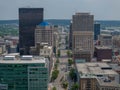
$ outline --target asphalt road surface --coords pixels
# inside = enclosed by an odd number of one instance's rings
[[[61,79],[62,77],[67,78],[67,76],[66,76],[68,72],[67,71],[67,67],[66,66],[68,62],[68,58],[66,54],[67,51],[65,50],[59,50],[61,51],[61,55],[59,59],[59,65],[58,66],[59,74],[56,80],[52,83],[51,83],[53,87],[54,85],[57,89],[58,90],[64,90],[64,88],[62,88],[61,83]]]

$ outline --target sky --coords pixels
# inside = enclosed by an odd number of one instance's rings
[[[94,15],[94,19],[97,20],[120,20],[120,0],[0,0],[0,20],[7,20],[18,19],[18,8],[23,7],[40,7],[44,8],[44,19],[71,19],[73,14],[75,14],[77,12],[88,12]]]

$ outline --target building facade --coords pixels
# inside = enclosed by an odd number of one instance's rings
[[[35,30],[35,43],[48,43],[48,45],[53,46],[53,35],[54,27],[50,26],[47,22],[43,22],[38,25],[37,26]]]
[[[107,46],[112,47],[113,46],[112,35],[105,34],[102,34],[100,35],[99,36],[100,45],[102,46]]]
[[[72,49],[72,22],[70,25],[69,38],[69,49]]]
[[[77,60],[81,59],[85,61],[86,62],[90,62],[91,60],[91,53],[88,51],[86,51],[82,50],[84,51],[80,50],[82,51],[77,51],[73,53],[73,58],[75,61],[76,63],[77,61]]]
[[[94,50],[94,46],[93,42],[94,38],[94,16],[89,14],[90,13],[75,13],[77,14],[73,15],[72,22],[72,51],[75,52],[77,51],[75,50],[83,50],[87,51],[86,50],[91,52],[91,57],[93,54]]]
[[[104,63],[98,63],[98,62],[96,63],[92,62],[94,63],[88,62],[90,63],[76,63],[77,76],[79,85],[79,90],[102,90],[100,89],[95,89],[99,87],[96,87],[97,83],[97,79],[100,78],[102,79],[108,77],[109,80],[110,78],[110,80],[115,82],[115,83],[119,84],[119,74],[113,70],[112,69],[108,64]]]
[[[114,81],[113,81],[109,79],[103,78],[104,79],[98,78],[96,84],[97,82],[96,86],[96,90],[120,90],[120,85]]]
[[[41,22],[43,21],[43,8],[19,8],[19,46],[20,54],[23,55],[28,55],[29,53],[29,49],[30,47],[35,45],[35,37],[34,39],[35,35],[34,33],[36,26],[37,25]]]
[[[49,77],[48,72],[48,65],[46,59],[42,57],[38,57],[34,58],[31,56],[23,56],[19,59],[14,56],[6,56],[2,59],[4,60],[0,60],[0,83],[2,84],[6,84],[8,86],[8,90],[41,90],[39,89],[43,90],[47,90],[48,86],[48,79],[49,81],[48,75]]]
[[[91,78],[87,77],[89,78],[84,77],[86,78],[81,78],[80,82],[80,86],[79,90],[96,90],[96,79],[95,78]]]
[[[95,49],[95,56],[97,59],[97,61],[102,61],[103,59],[106,60],[104,59],[108,60],[108,58],[111,62],[112,58],[112,48],[108,47],[104,47],[96,46]]]
[[[57,52],[59,48],[59,38],[60,38],[59,34],[57,30],[57,27],[53,35],[53,51],[55,54],[56,56],[57,54]]]
[[[53,65],[53,50],[52,46],[49,46],[48,43],[37,43],[35,47],[31,47],[30,49],[30,53],[31,55],[40,56],[48,58],[49,62],[49,74],[51,71],[51,69]]]
[[[98,40],[98,35],[100,35],[100,24],[99,23],[95,23],[94,26],[94,40]]]

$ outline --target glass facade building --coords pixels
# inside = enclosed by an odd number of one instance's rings
[[[8,85],[8,90],[47,90],[48,82],[49,79],[48,78],[49,74],[48,76],[48,68],[46,62],[42,60],[42,63],[41,60],[37,61],[29,60],[3,60],[1,61],[0,62],[0,82],[1,84],[5,84]]]
[[[98,35],[100,35],[100,24],[96,23],[94,25],[94,40],[98,40]]]
[[[43,21],[43,8],[19,8],[19,50],[21,55],[29,55],[29,51],[30,47],[35,45],[34,34],[34,33],[36,26],[37,25],[41,22]]]

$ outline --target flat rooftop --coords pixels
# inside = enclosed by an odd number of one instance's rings
[[[20,56],[20,54],[18,53],[11,53],[7,54],[9,53],[5,53],[1,55],[4,56]]]
[[[30,64],[35,63],[33,64],[37,63],[35,64],[40,63],[46,63],[46,58],[42,57],[35,57],[29,56],[33,58],[31,59],[27,56],[25,57],[24,55],[22,58],[18,57],[20,58],[16,58],[13,56],[6,56],[2,58],[1,56],[0,60],[1,58],[0,63],[1,64]],[[24,60],[23,58],[24,56]]]
[[[117,75],[119,74],[112,70],[112,69],[109,65],[105,63],[101,63],[95,62],[96,63],[92,62],[88,62],[90,63],[78,63],[76,64],[77,70],[79,73],[81,77],[85,77],[89,76],[90,77],[98,75]]]
[[[99,36],[111,36],[113,35],[107,34],[102,34]]]
[[[90,15],[90,13],[82,12],[79,12],[75,13],[75,15]]]
[[[103,86],[108,87],[119,87],[120,89],[120,86],[117,82],[113,81],[109,80],[111,81],[100,78],[97,78],[97,81],[99,85],[105,87]]]
[[[103,46],[97,46],[94,48],[101,49],[111,49],[111,47]]]

